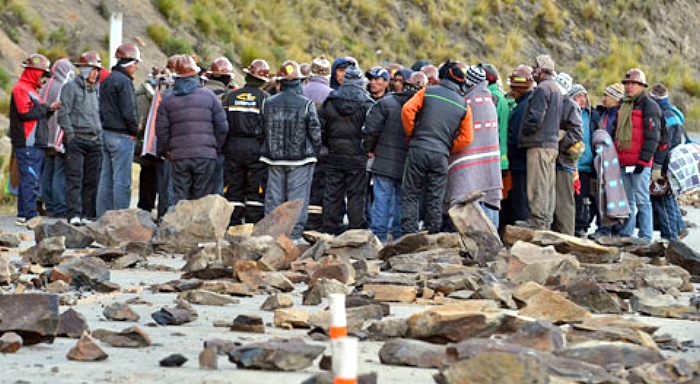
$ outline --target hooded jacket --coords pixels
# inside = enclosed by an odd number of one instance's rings
[[[668,98],[657,100],[657,102],[662,111],[664,119],[664,129],[661,136],[664,138],[660,144],[658,149],[654,157],[654,163],[662,166],[664,173],[667,169],[669,160],[669,152],[682,143],[682,139],[685,131],[684,127],[685,117],[679,109],[671,104]]]
[[[563,111],[562,106],[564,96],[552,78],[546,78],[538,83],[529,101],[525,111],[520,132],[519,141],[520,148],[558,148],[558,134]]]
[[[100,112],[102,121],[103,129],[107,131],[134,136],[138,136],[138,123],[136,114],[135,91],[132,79],[123,67],[117,65],[112,68],[112,73],[100,84]]]
[[[59,99],[62,87],[74,78],[73,65],[69,60],[64,58],[56,61],[52,67],[52,76],[44,86],[41,91],[41,99],[44,104],[50,104]],[[64,133],[58,122],[58,114],[54,114],[47,120],[48,128],[48,134],[47,147],[56,149],[59,152],[64,152],[62,143]]]
[[[319,113],[322,130],[322,137],[323,145],[328,148],[327,163],[329,167],[347,169],[366,169],[367,156],[362,146],[362,130],[367,112],[374,103],[371,97],[361,86],[362,80],[348,80],[337,90],[330,93]]]
[[[47,146],[48,130],[47,120],[53,112],[49,108],[49,104],[42,104],[38,90],[40,86],[40,80],[43,74],[42,70],[31,68],[27,68],[23,72],[18,81],[12,90],[10,104],[10,135],[12,144],[15,148],[30,147],[35,147],[42,148]]]
[[[200,87],[197,79],[192,77],[176,79],[172,92],[168,92],[164,95],[158,111],[156,122],[156,130],[160,156],[170,152],[172,161],[186,159],[217,159],[217,155],[221,152],[228,130],[228,125],[226,116],[219,100],[210,90]]]
[[[301,165],[316,162],[316,155],[321,146],[321,131],[315,104],[310,100],[302,95],[300,81],[283,81],[280,86],[281,92],[265,100],[262,107],[265,136],[265,142],[260,160],[271,165]]]
[[[101,137],[102,129],[100,119],[98,91],[95,86],[89,87],[86,81],[82,76],[78,76],[72,81],[66,84],[61,91],[61,107],[58,111],[58,122],[64,131],[66,140],[68,143],[76,136],[90,140]]]
[[[341,84],[338,81],[336,77],[336,70],[338,66],[344,65],[348,66],[352,64],[352,62],[348,59],[344,57],[340,57],[342,58],[337,58],[332,65],[331,71],[330,86],[333,90],[338,90]]]
[[[393,93],[381,99],[369,109],[362,129],[363,135],[363,147],[367,153],[373,153],[373,161],[371,170],[374,174],[398,180],[402,179],[405,161],[408,150],[408,143],[401,118],[401,108],[416,92],[405,92],[403,93]]]

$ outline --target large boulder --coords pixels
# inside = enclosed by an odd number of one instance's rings
[[[21,240],[18,233],[0,231],[0,246],[14,248],[20,246]]]
[[[45,341],[52,342],[58,332],[60,320],[59,309],[59,299],[58,295],[48,294],[33,294],[14,294],[0,295],[0,334],[7,332],[14,332],[20,335],[24,341],[24,345],[30,345]]]
[[[414,314],[408,318],[408,337],[436,343],[458,342],[473,337],[487,337],[494,333],[503,323],[505,315],[498,311],[498,306],[494,301],[480,300],[472,300],[463,304],[445,305],[433,308]]]
[[[422,368],[438,368],[445,364],[447,360],[445,345],[438,345],[417,340],[405,339],[395,339],[386,342],[379,351],[379,357],[382,364],[391,365],[419,367]]]
[[[692,249],[684,243],[679,241],[671,241],[666,252],[666,259],[671,263],[682,267],[688,271],[691,275],[700,280],[700,254]]]
[[[452,202],[453,206],[449,209],[448,213],[456,229],[460,234],[468,251],[480,265],[485,266],[485,262],[495,260],[498,253],[503,247],[497,229],[486,215],[480,205],[479,200],[484,194],[479,191],[474,191]]]
[[[131,209],[115,210],[106,212],[95,222],[87,226],[90,235],[99,243],[105,246],[116,247],[129,242],[146,242],[151,240],[154,230],[154,225],[150,213],[136,208]]]
[[[215,242],[224,238],[229,224],[233,208],[224,197],[217,195],[209,195],[197,200],[184,200],[179,202],[172,211],[165,215],[160,225],[153,245],[166,252],[179,253],[186,253],[192,249],[197,247],[199,243],[208,242]]]
[[[298,199],[293,201],[285,202],[276,208],[261,220],[255,224],[251,236],[257,236],[268,235],[276,238],[280,235],[290,236],[297,221],[303,207],[303,199]]]
[[[65,240],[65,247],[71,249],[78,249],[85,248],[92,244],[94,240],[86,227],[73,226],[61,220],[59,220],[52,224],[45,223],[41,224],[34,229],[35,235],[35,239],[37,243],[48,237],[64,236]]]
[[[56,237],[50,237],[42,239],[37,245],[31,247],[23,252],[22,256],[25,261],[44,266],[51,266],[59,264],[61,261],[61,257],[66,250],[65,241],[65,237],[61,236]]]
[[[537,356],[527,355],[519,355],[501,352],[487,352],[479,355],[469,360],[461,361],[455,364],[447,366],[435,377],[436,382],[442,384],[519,384],[523,383],[534,384],[549,384],[549,379],[547,363]]]

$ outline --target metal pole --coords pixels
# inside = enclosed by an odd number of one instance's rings
[[[123,28],[122,17],[122,12],[113,13],[110,18],[110,39],[109,43],[110,69],[115,65],[117,61],[115,57],[115,53],[117,49],[122,43],[122,32]]]

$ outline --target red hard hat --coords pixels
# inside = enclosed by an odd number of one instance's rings
[[[233,66],[231,62],[225,57],[219,57],[214,59],[211,65],[211,69],[210,70],[212,74],[217,75],[231,75],[233,72]]]
[[[243,69],[244,72],[258,79],[265,81],[270,81],[270,66],[265,60],[261,59],[254,59],[247,68]]]
[[[195,62],[193,58],[187,55],[180,55],[174,59],[174,68],[175,76],[180,78],[196,76],[199,73],[200,69]]]
[[[77,67],[91,67],[101,69],[101,59],[98,53],[94,51],[87,51],[82,54],[75,65]]]
[[[136,60],[137,62],[141,61],[140,51],[136,45],[132,43],[124,43],[119,46],[116,51],[115,56],[118,59]]]
[[[26,58],[22,64],[22,68],[31,68],[41,70],[50,73],[50,60],[43,55],[39,54],[32,54]]]
[[[282,64],[278,73],[277,77],[282,80],[297,80],[305,78],[301,72],[300,67],[298,63],[292,60],[287,60]]]

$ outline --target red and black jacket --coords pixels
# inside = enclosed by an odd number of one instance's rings
[[[48,128],[47,121],[53,112],[50,110],[48,105],[41,104],[39,91],[40,81],[43,71],[31,68],[25,69],[16,85],[13,87],[10,102],[10,135],[12,144],[14,148],[31,147],[46,147],[48,136]]]
[[[620,150],[617,138],[615,144],[618,152],[618,156],[621,166],[634,166],[639,164],[647,167],[651,167],[653,163],[653,157],[659,145],[661,128],[663,123],[662,113],[657,103],[649,97],[645,90],[644,92],[635,102],[632,114],[632,135],[630,148]],[[617,121],[620,122],[619,115]]]

